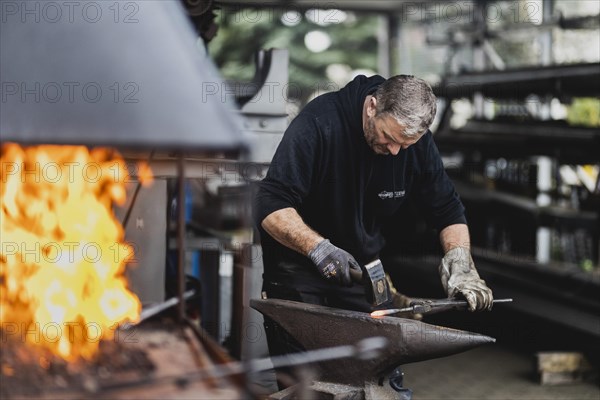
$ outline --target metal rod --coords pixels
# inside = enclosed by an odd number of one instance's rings
[[[278,356],[249,361],[241,371],[256,372],[277,368],[302,365],[310,363],[314,363],[342,358],[353,357],[364,359],[371,359],[377,357],[382,350],[387,346],[388,340],[383,337],[371,337],[360,341],[354,345],[349,345],[333,347],[293,354],[291,359],[289,355]]]
[[[133,209],[142,186],[142,182],[138,180],[133,194],[131,202],[126,212],[125,216],[123,220],[122,225],[124,229],[126,228]],[[153,149],[150,154],[147,160],[147,164],[150,165],[155,153],[155,149]]]
[[[140,318],[137,322],[133,323],[126,323],[121,325],[118,329],[128,329],[136,325],[138,325],[145,320],[175,305],[179,304],[180,300],[178,296],[176,296],[165,301],[151,306],[147,308],[142,310],[140,314]],[[195,294],[195,290],[191,290],[184,293],[184,299],[186,300],[190,298]]]
[[[379,317],[400,313],[424,313],[429,311],[424,312],[419,310],[424,308],[428,310],[433,310],[439,307],[447,307],[459,309],[468,307],[468,302],[465,300],[447,299],[449,300],[436,300],[429,302],[428,301],[418,302],[406,308],[400,308],[380,310],[374,311],[371,315]],[[508,303],[514,300],[507,298],[505,299],[494,299],[492,303]]]
[[[177,294],[179,299],[178,306],[178,320],[181,324],[185,319],[185,303],[184,299],[185,283],[185,252],[186,248],[185,235],[185,162],[183,153],[179,153],[178,157],[177,172],[178,189],[177,208],[178,212],[177,217],[177,237],[178,255]]]
[[[177,297],[173,297],[168,300],[143,310],[140,315],[140,322],[145,320],[179,303],[180,299]],[[190,298],[195,294],[195,290],[190,290],[185,292],[183,296],[184,300],[188,300]]]

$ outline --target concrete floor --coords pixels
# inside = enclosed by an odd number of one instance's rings
[[[536,381],[534,355],[528,356],[496,344],[487,346],[449,357],[412,364],[404,366],[404,386],[413,390],[413,400],[435,400],[439,399],[468,400],[483,400],[487,399],[502,400],[524,399],[539,400],[554,399],[559,400],[583,400],[587,399],[600,400],[600,389],[599,382],[585,382],[559,386],[542,386]]]

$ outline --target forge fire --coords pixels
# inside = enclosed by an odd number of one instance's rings
[[[4,340],[12,338],[45,348],[66,360],[91,359],[97,352],[100,340],[111,339],[117,326],[122,322],[137,322],[141,308],[140,300],[129,290],[124,274],[127,263],[134,258],[133,247],[125,241],[123,228],[112,212],[112,204],[124,205],[126,198],[126,184],[131,178],[123,158],[115,151],[104,148],[92,149],[82,146],[45,145],[25,147],[9,143],[2,145],[0,152],[1,177],[0,182],[0,320]],[[138,178],[144,183],[152,181],[148,166],[140,166]]]

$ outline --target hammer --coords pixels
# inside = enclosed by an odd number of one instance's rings
[[[383,266],[379,258],[361,267],[361,272],[351,268],[350,271],[351,277],[354,282],[363,284],[367,301],[374,306],[378,306],[388,301],[388,289]]]

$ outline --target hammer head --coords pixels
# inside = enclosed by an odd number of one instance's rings
[[[360,268],[363,270],[362,278],[362,282],[365,287],[367,300],[374,306],[378,306],[388,301],[388,295],[389,291],[387,286],[387,282],[385,278],[385,273],[380,259],[377,259]]]

